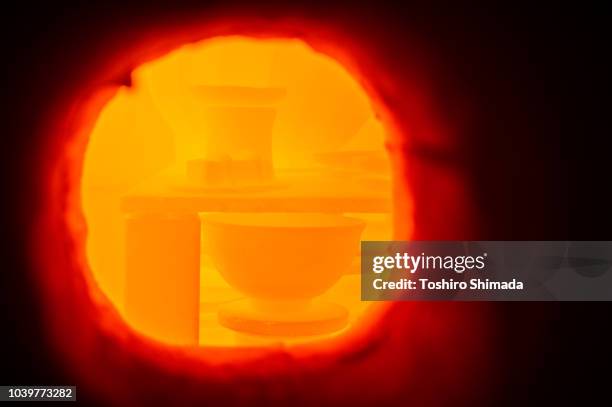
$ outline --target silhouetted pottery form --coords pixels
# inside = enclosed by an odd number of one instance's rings
[[[203,237],[214,265],[228,283],[247,296],[248,300],[238,301],[222,307],[218,314],[220,323],[234,330],[262,335],[289,336],[319,335],[336,331],[344,327],[348,320],[348,312],[339,305],[315,299],[334,285],[350,266],[359,249],[360,237],[366,224],[361,220],[334,214],[306,213],[224,213],[202,215]]]

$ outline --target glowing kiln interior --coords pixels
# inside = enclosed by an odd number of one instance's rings
[[[103,110],[92,133],[86,154],[82,182],[83,207],[88,225],[87,255],[95,280],[131,326],[142,333],[169,344],[239,346],[291,344],[343,333],[359,320],[368,305],[360,301],[359,284],[358,240],[385,240],[391,238],[391,172],[385,148],[385,133],[363,89],[336,61],[309,48],[302,41],[223,37],[186,45],[133,71],[133,86],[121,88]]]

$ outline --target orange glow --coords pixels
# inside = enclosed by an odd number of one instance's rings
[[[238,404],[260,399],[262,388],[294,397],[283,385],[288,377],[301,386],[300,396],[315,403],[323,397],[334,405],[357,399],[358,403],[383,403],[400,390],[406,403],[434,403],[449,392],[428,392],[434,382],[441,388],[482,395],[482,382],[470,378],[490,376],[498,319],[482,304],[400,302],[371,304],[356,324],[360,303],[354,280],[342,278],[324,294],[336,303],[353,304],[349,331],[291,347],[241,346],[271,342],[252,337],[240,339],[218,328],[216,306],[225,296],[213,284],[225,281],[202,263],[200,346],[167,346],[174,340],[158,337],[126,323],[123,295],[122,261],[118,261],[125,234],[104,232],[105,228],[122,228],[122,218],[119,183],[98,184],[98,202],[92,192],[92,171],[104,178],[104,167],[121,167],[127,179],[138,164],[154,163],[148,152],[173,155],[174,142],[168,142],[166,149],[138,143],[138,139],[169,140],[146,136],[164,134],[165,121],[145,113],[155,111],[136,74],[150,64],[164,61],[166,53],[190,42],[236,34],[264,38],[298,38],[323,54],[309,53],[335,64],[338,60],[367,91],[384,128],[393,167],[393,236],[398,239],[470,239],[479,220],[474,214],[467,175],[458,168],[427,164],[418,153],[423,146],[452,147],[452,141],[461,141],[461,127],[439,108],[443,93],[436,85],[435,67],[415,41],[409,58],[398,59],[393,46],[396,38],[376,38],[359,18],[354,25],[327,24],[298,17],[261,19],[259,7],[254,15],[223,15],[207,9],[177,20],[172,14],[152,17],[151,27],[136,18],[128,28],[106,27],[108,37],[103,41],[83,44],[82,52],[65,52],[67,66],[76,66],[78,75],[47,79],[61,83],[62,92],[40,98],[45,107],[39,122],[39,143],[31,144],[33,192],[39,207],[25,222],[33,263],[32,283],[40,294],[40,303],[47,334],[40,338],[79,386],[93,391],[109,405],[132,405],[140,400],[176,400],[180,404]],[[345,213],[368,221],[361,238],[389,233],[386,214]],[[113,108],[124,112],[126,126],[116,126],[116,132],[99,130]],[[155,205],[188,208],[193,202],[160,200]],[[367,134],[381,125],[370,119],[360,133]],[[380,178],[370,177],[363,185],[379,190]],[[91,165],[95,151],[101,152],[96,172]],[[132,176],[134,188],[147,175]],[[345,171],[336,171],[336,178],[350,180]],[[362,388],[372,389],[365,395],[350,392]],[[279,203],[269,199],[264,202],[269,208]],[[223,346],[208,346],[208,338]],[[124,108],[129,95],[133,108]],[[353,140],[356,150],[363,138]],[[132,87],[125,87],[132,72]],[[400,40],[412,42],[408,35]],[[129,160],[139,156],[137,164]],[[340,201],[347,206],[352,200]]]
[[[359,300],[358,241],[391,239],[391,171],[385,148],[385,133],[364,90],[335,60],[316,52],[299,40],[251,39],[243,37],[220,37],[184,46],[135,70],[132,75],[133,86],[120,88],[101,113],[93,129],[85,156],[82,183],[82,204],[88,227],[87,256],[96,282],[129,324],[144,334],[167,343],[210,346],[240,346],[289,344],[342,334],[359,320],[367,306]]]

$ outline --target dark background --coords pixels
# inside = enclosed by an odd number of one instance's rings
[[[396,38],[400,50],[403,36],[417,31],[443,58],[449,73],[468,89],[478,106],[482,123],[469,148],[478,150],[469,166],[478,185],[476,191],[483,224],[480,240],[611,240],[610,156],[609,68],[604,59],[611,50],[607,39],[610,14],[592,4],[576,8],[508,9],[490,6],[476,9],[407,6],[399,7],[378,1],[360,4],[311,3],[293,5],[308,16],[327,20],[339,19],[379,26],[381,31]],[[36,311],[38,305],[28,282],[28,259],[25,252],[24,220],[35,207],[37,198],[29,192],[29,148],[36,140],[37,114],[71,76],[76,74],[65,61],[74,62],[93,44],[157,15],[189,11],[191,4],[159,5],[148,2],[67,4],[59,2],[22,2],[15,8],[2,10],[2,20],[4,117],[0,138],[0,171],[2,182],[2,252],[0,297],[2,350],[0,366],[1,384],[67,384],[60,367],[51,363],[45,345],[38,339],[44,336]],[[587,405],[599,395],[608,401],[611,337],[609,327],[612,307],[607,303],[502,303],[493,305],[502,327],[499,337],[508,350],[500,358],[499,380],[504,383],[492,405],[546,405],[574,400]],[[243,6],[267,16],[277,13],[272,2]],[[546,331],[534,351],[533,342],[525,340],[535,328]]]

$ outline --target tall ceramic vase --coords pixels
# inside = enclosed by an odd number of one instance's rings
[[[237,187],[260,184],[273,179],[272,132],[276,114],[276,105],[284,94],[284,90],[277,88],[262,88],[235,86],[201,86],[193,89],[194,94],[201,103],[200,130],[202,139],[203,156],[186,161],[188,180],[197,185]]]

